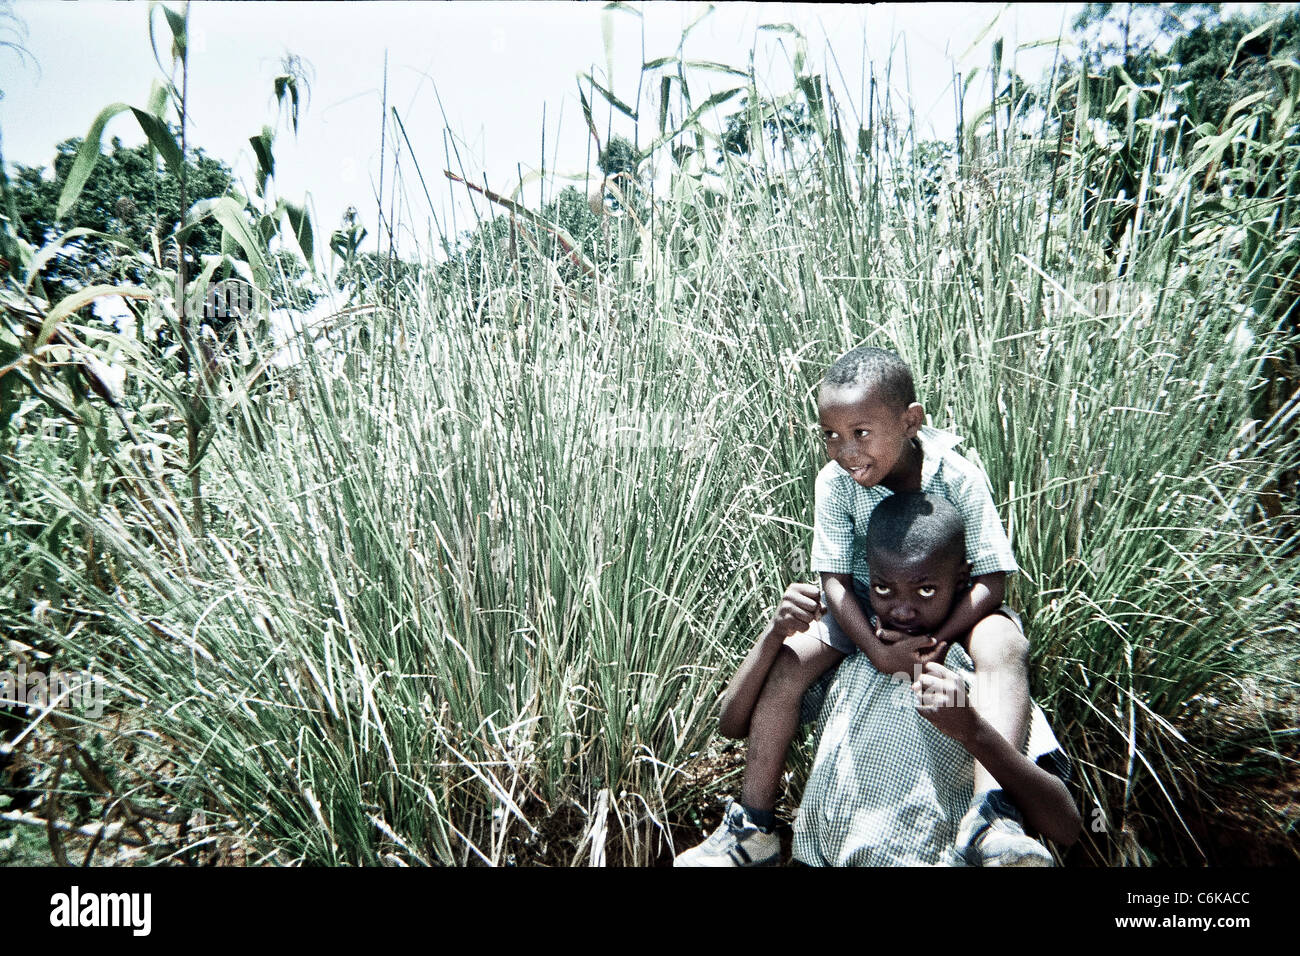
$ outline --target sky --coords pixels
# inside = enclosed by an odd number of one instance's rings
[[[400,115],[411,145],[401,144],[408,238],[426,244],[430,210],[410,159],[420,164],[439,226],[449,232],[469,227],[474,213],[464,190],[441,175],[447,166],[506,194],[545,160],[548,170],[579,177],[595,163],[579,103],[577,75],[590,72],[622,98],[635,102],[642,62],[676,54],[685,27],[708,9],[703,3],[646,3],[610,13],[599,3],[501,2],[194,3],[190,10],[189,141],[231,165],[251,188],[253,160],[247,138],[277,120],[271,85],[285,55],[296,55],[310,66],[310,93],[296,138],[282,122],[275,145],[277,189],[290,202],[310,201],[318,236],[336,228],[346,207],[354,206],[374,242],[386,55],[387,101]],[[1053,46],[1031,46],[1058,37],[1080,4],[940,4],[810,5],[775,3],[721,3],[690,32],[683,45],[686,57],[748,68],[751,49],[761,88],[778,95],[791,89],[793,45],[787,35],[757,29],[762,24],[793,23],[806,35],[809,66],[826,74],[842,102],[860,107],[872,63],[880,75],[891,58],[900,106],[909,97],[924,135],[950,136],[954,127],[952,73],[986,66],[994,39],[1004,38],[1007,60],[1029,79],[1051,68]],[[0,47],[0,127],[5,161],[48,166],[59,140],[84,135],[98,111],[114,101],[144,106],[152,82],[163,75],[150,47],[147,3],[18,1],[11,8],[20,26],[0,24],[0,39],[20,43],[27,55]],[[640,129],[596,99],[597,129],[648,142],[657,131],[656,89],[646,84]],[[723,74],[700,72],[691,89],[696,102],[743,81]],[[129,113],[111,120],[104,140],[143,141]],[[525,204],[536,206],[542,186],[533,181],[520,193]],[[384,189],[391,187],[393,140],[389,129]],[[975,83],[969,97],[987,102],[987,85]],[[453,141],[460,157],[446,158]]]

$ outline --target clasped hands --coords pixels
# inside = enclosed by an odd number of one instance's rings
[[[966,706],[966,688],[962,677],[938,663],[945,657],[949,646],[947,642],[937,642],[929,635],[912,635],[878,626],[874,634],[883,646],[879,659],[872,662],[881,672],[896,677],[906,676],[913,679],[911,689],[916,697],[917,711],[944,734],[960,741],[973,734],[978,718],[974,708]],[[774,615],[771,631],[782,639],[806,629],[823,615],[824,609],[820,602],[820,589],[815,585],[796,582],[788,587]]]

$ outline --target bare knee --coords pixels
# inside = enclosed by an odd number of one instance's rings
[[[826,644],[809,640],[799,641],[805,635],[795,635],[795,639],[789,641],[782,648],[769,674],[760,702],[765,706],[797,711],[807,690],[829,669],[843,659],[843,654]]]
[[[788,646],[782,646],[767,672],[752,710],[742,715],[724,702],[718,730],[726,737],[741,739],[750,736],[753,722],[778,713],[797,711],[804,691],[811,681],[804,682],[802,662],[798,654]]]
[[[761,699],[769,703],[797,706],[804,693],[817,677],[795,651],[788,646],[783,646],[774,663],[764,687]]]
[[[1004,615],[995,614],[984,618],[972,629],[970,643],[971,658],[978,670],[1027,671],[1030,644],[1018,627]]]
[[[719,725],[720,732],[725,736],[738,739],[752,736],[752,721],[770,722],[774,719],[781,723],[787,716],[797,720],[804,693],[825,671],[844,657],[842,653],[804,632],[788,637],[768,668],[753,704],[742,710],[730,697],[730,689],[724,699]]]

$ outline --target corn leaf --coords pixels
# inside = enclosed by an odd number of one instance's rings
[[[315,269],[314,260],[314,241],[312,225],[310,217],[304,206],[297,206],[286,201],[283,205],[288,218],[293,236],[309,269],[314,273]]]
[[[160,117],[139,109],[132,107],[131,110],[152,146],[161,154],[173,174],[178,174],[182,163],[181,151],[166,123]]]
[[[596,81],[588,74],[582,74],[582,78],[587,80],[613,107],[635,121],[638,117],[638,112],[616,96],[608,89]]]
[[[222,227],[224,234],[241,249],[253,270],[257,285],[264,289],[268,283],[269,275],[262,251],[262,245],[247,220],[242,205],[233,198],[227,196],[203,200],[193,205],[186,215],[182,234],[186,233],[201,221],[210,217],[216,219]],[[223,237],[223,251],[225,241]]]
[[[57,206],[56,217],[62,219],[77,201],[89,178],[99,157],[103,131],[108,121],[115,116],[131,108],[127,103],[114,103],[104,108],[95,118],[75,156]]]
[[[80,290],[62,299],[46,314],[34,343],[34,348],[39,349],[49,342],[60,322],[100,297],[112,295],[138,299],[153,299],[153,294],[147,290],[133,286],[119,286],[100,284]]]

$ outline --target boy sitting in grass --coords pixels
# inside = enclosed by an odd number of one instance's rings
[[[944,664],[928,663],[910,686],[876,670],[864,655],[853,655],[837,670],[822,711],[826,718],[795,826],[794,856],[809,865],[918,865],[970,863],[968,847],[978,846],[984,858],[1021,860],[1024,865],[1046,864],[1018,824],[1017,806],[1029,827],[1066,846],[1077,838],[1081,818],[1066,786],[1070,767],[1038,707],[1033,709],[1027,753],[1009,743],[966,698],[971,691],[970,659],[958,644],[949,647]],[[873,626],[937,632],[970,584],[961,516],[946,499],[919,493],[899,493],[884,500],[872,513],[866,537],[866,557],[872,578],[870,605]],[[795,584],[787,593],[778,617],[783,627],[822,626],[814,588]],[[1002,789],[989,792],[971,814],[975,761],[989,771]]]
[[[778,637],[771,630],[741,665],[724,699],[720,730],[730,737],[750,737],[740,802],[731,804],[719,829],[703,844],[677,857],[677,866],[748,866],[775,863],[780,844],[773,830],[775,803],[787,751],[797,729],[802,696],[816,678],[859,649],[880,674],[920,674],[943,658],[954,641],[967,650],[984,687],[996,689],[977,700],[981,716],[996,733],[1019,748],[1026,739],[1030,715],[1027,674],[1027,644],[1014,613],[1002,605],[1006,575],[1018,570],[983,471],[953,450],[957,437],[925,426],[909,368],[896,353],[862,346],[845,354],[828,369],[819,394],[819,417],[830,460],[817,477],[812,569],[821,573],[825,609],[818,626]],[[870,624],[867,614],[873,590],[863,540],[872,511],[890,495],[913,490],[948,499],[961,515],[971,578],[943,618],[893,616]],[[1051,865],[1050,853],[1021,830],[1018,812],[988,768],[975,764],[973,795],[963,828],[959,856],[972,866]]]

